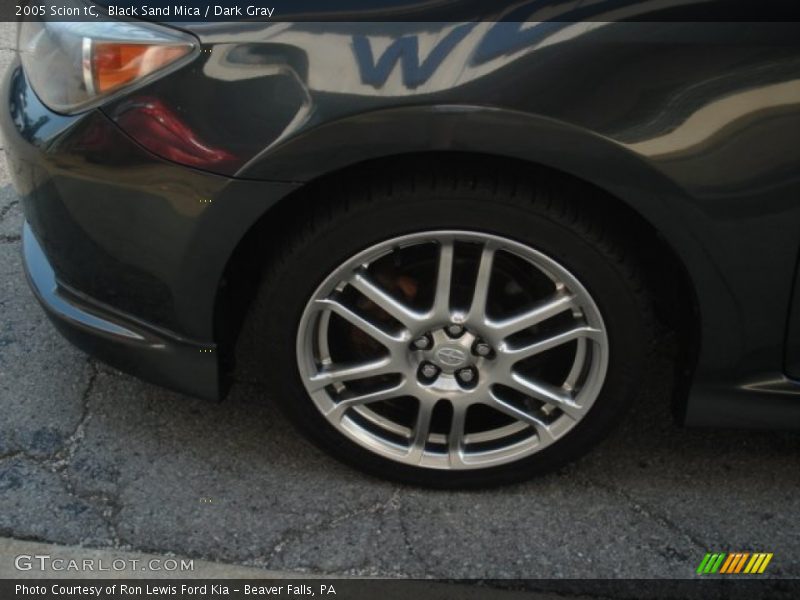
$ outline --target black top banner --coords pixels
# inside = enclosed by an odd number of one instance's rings
[[[590,21],[700,22],[731,22],[800,21],[800,2],[789,0],[610,0],[587,1],[583,0],[1,0],[0,5],[0,20],[9,21],[40,19],[64,21],[88,21],[112,18],[131,18],[167,22],[226,22],[230,21],[279,22],[310,21],[361,22],[392,21],[412,22],[509,21],[517,22],[538,21],[571,22]]]

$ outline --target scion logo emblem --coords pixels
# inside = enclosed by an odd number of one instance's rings
[[[444,347],[437,350],[435,354],[437,360],[442,364],[449,367],[459,367],[467,361],[467,355],[465,351],[458,348],[450,347]]]

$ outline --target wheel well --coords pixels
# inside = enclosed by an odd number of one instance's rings
[[[324,189],[358,184],[366,174],[430,172],[434,176],[454,168],[490,169],[499,176],[504,172],[515,171],[559,181],[573,191],[590,191],[591,205],[586,207],[613,224],[613,234],[631,256],[635,256],[645,278],[659,325],[658,337],[654,345],[670,348],[674,354],[675,384],[672,396],[672,409],[677,420],[682,421],[689,386],[699,350],[700,313],[694,288],[683,262],[655,227],[628,204],[588,182],[552,168],[512,158],[452,152],[427,152],[394,156],[367,161],[321,176],[284,198],[262,216],[238,243],[227,264],[217,292],[214,328],[223,372],[230,383],[235,367],[236,343],[246,314],[272,250],[280,245],[293,230],[294,225],[310,214],[305,205],[322,197],[336,195],[307,193],[311,189]]]

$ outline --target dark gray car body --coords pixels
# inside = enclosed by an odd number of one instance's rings
[[[62,330],[82,347],[127,370],[176,389],[212,399],[224,395],[227,346],[219,337],[225,276],[253,228],[276,226],[298,188],[341,171],[409,155],[437,158],[443,153],[466,153],[544,165],[590,183],[615,197],[656,232],[679,269],[671,272],[691,322],[690,349],[681,370],[689,387],[680,411],[687,424],[763,427],[800,427],[800,296],[795,292],[800,236],[800,33],[796,23],[588,22],[562,23],[473,22],[461,23],[173,23],[197,36],[201,46],[194,60],[179,70],[78,116],[57,116],[39,102],[18,66],[7,75],[2,123],[17,184],[24,199],[26,260],[33,287]],[[143,133],[141,106],[162,109],[191,133],[187,161],[167,155]]]

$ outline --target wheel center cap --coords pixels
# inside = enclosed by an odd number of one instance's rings
[[[449,369],[456,369],[466,365],[469,360],[469,355],[464,349],[457,346],[447,345],[449,346],[443,346],[435,350],[434,355],[436,362],[438,362],[441,367]]]

